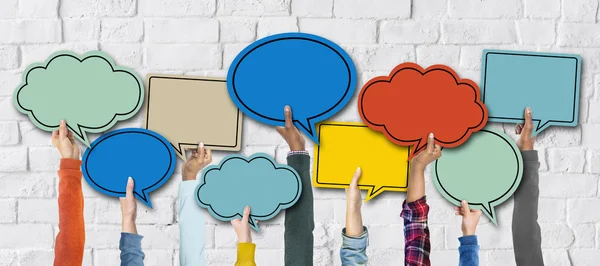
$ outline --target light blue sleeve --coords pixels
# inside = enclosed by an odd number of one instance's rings
[[[144,259],[145,255],[142,251],[141,245],[141,241],[143,237],[141,235],[126,233],[121,233],[121,237],[119,245],[120,253],[121,266],[144,266]]]
[[[205,255],[204,251],[205,241],[205,224],[204,217],[202,213],[202,208],[195,202],[195,190],[198,184],[198,181],[182,181],[179,188],[178,207],[178,218],[180,230],[180,266],[205,266]]]
[[[460,257],[459,258],[459,266],[479,266],[479,247],[477,237],[475,234],[470,236],[464,236],[459,238],[460,245],[459,250]]]
[[[363,227],[364,231],[360,236],[356,237],[350,237],[345,234],[345,227],[342,231],[342,246],[340,250],[340,254],[342,266],[356,266],[367,265],[368,259],[366,253],[366,249],[368,245],[368,232],[366,227]]]

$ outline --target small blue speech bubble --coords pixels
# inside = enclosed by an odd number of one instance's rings
[[[228,91],[234,104],[247,115],[259,122],[275,126],[281,126],[285,125],[284,108],[287,104],[292,107],[294,124],[318,144],[315,128],[315,124],[330,117],[342,109],[352,97],[356,88],[356,68],[349,55],[338,45],[324,38],[315,35],[303,33],[285,33],[270,36],[257,41],[244,49],[235,59],[229,69],[227,80]]]
[[[160,188],[173,174],[176,164],[176,155],[168,140],[159,134],[149,130],[137,128],[128,128],[109,132],[96,139],[84,153],[82,161],[82,170],[85,180],[96,190],[106,195],[114,197],[124,197],[126,193],[126,186],[128,177],[133,177],[135,184],[134,193],[136,197],[152,208],[148,193]]]
[[[242,218],[245,206],[250,206],[251,210],[249,221],[250,226],[256,231],[260,231],[255,220],[268,220],[276,216],[282,209],[286,209],[294,205],[298,200],[302,191],[301,179],[294,169],[286,165],[277,164],[271,156],[263,153],[257,153],[247,158],[240,155],[231,155],[223,159],[218,166],[210,166],[204,169],[201,182],[196,189],[196,201],[202,207],[207,209],[213,217],[222,221],[230,221],[237,218]]]
[[[533,137],[550,126],[577,126],[578,122],[579,99],[581,68],[581,57],[577,55],[491,50],[483,50],[482,84],[481,89],[482,99],[488,110],[490,122],[523,123],[524,119],[523,113],[526,107],[531,107],[535,128]]]

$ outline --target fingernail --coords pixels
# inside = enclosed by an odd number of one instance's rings
[[[200,148],[203,149],[204,147],[204,143],[202,142],[200,142]]]
[[[361,166],[357,167],[356,171],[358,172],[361,171],[361,167],[359,167]]]
[[[128,177],[128,184],[133,182],[133,179],[130,177]]]
[[[290,111],[290,107],[286,105],[284,109],[286,111]]]
[[[531,114],[531,110],[528,106],[526,109],[526,112],[529,114]]]
[[[244,209],[244,211],[249,211],[249,206],[246,206]]]
[[[429,138],[434,138],[434,134],[432,133],[430,133],[429,136]]]

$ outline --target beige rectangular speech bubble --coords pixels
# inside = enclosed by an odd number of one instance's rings
[[[146,99],[144,108],[145,112],[144,128],[157,132],[169,140],[175,149],[179,157],[185,160],[185,149],[196,149],[198,144],[201,140],[205,146],[214,150],[237,151],[241,150],[242,113],[231,101],[227,88],[226,80],[222,78],[212,78],[168,75],[148,74]]]

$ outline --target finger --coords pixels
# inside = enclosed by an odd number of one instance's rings
[[[248,206],[247,205],[244,209],[243,218],[242,217],[242,222],[246,224],[247,222],[248,224],[250,212],[250,207]]]
[[[132,199],[133,197],[134,185],[134,181],[130,176],[128,179],[126,190],[126,198],[128,199]]]
[[[59,137],[62,138],[66,138],[67,136],[67,128],[65,119],[60,121],[59,132]]]
[[[429,153],[433,153],[435,146],[435,141],[434,134],[432,133],[430,133],[428,137],[427,144],[427,152]]]
[[[533,126],[531,108],[527,107],[525,110],[525,124],[522,131],[522,134],[524,134],[528,137],[532,137],[531,136],[533,130]]]
[[[76,142],[74,142],[75,140],[73,132],[69,131],[68,132],[67,136],[68,138],[71,142],[72,143],[74,144]]]
[[[517,124],[515,128],[515,134],[520,135],[522,131],[524,125],[522,124]]]
[[[360,179],[362,172],[361,168],[359,167],[358,167],[355,172],[352,178],[352,180],[350,184],[350,187],[356,187],[358,184],[358,180]]]
[[[464,199],[461,203],[461,212],[466,213],[464,214],[470,213],[470,210],[468,202],[465,200]]]
[[[285,128],[290,129],[288,128],[293,128],[293,124],[292,115],[291,107],[288,105],[286,105],[284,109],[285,121]]]
[[[474,215],[481,216],[482,215],[482,211],[480,210],[471,210],[471,213],[476,214]]]
[[[59,132],[60,131],[56,130],[52,132],[52,137],[53,139],[57,139],[59,136]]]
[[[204,158],[207,163],[211,163],[212,161],[212,150],[210,149],[206,149],[206,151],[205,158]]]
[[[197,149],[198,158],[200,159],[204,159],[205,158],[205,154],[204,143],[202,142],[200,142]]]

